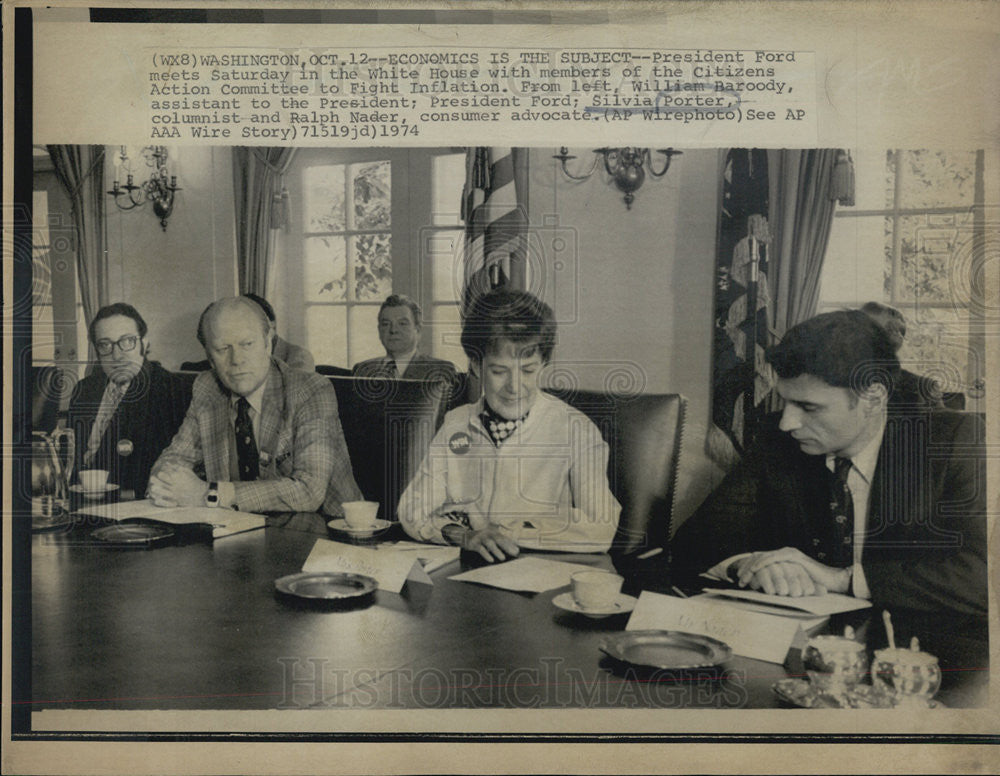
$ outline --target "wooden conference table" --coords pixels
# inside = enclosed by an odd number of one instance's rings
[[[555,608],[551,600],[560,590],[531,596],[452,580],[464,559],[433,572],[434,586],[408,583],[399,595],[378,590],[371,605],[344,611],[296,607],[274,596],[274,579],[298,572],[317,538],[327,536],[323,517],[311,513],[269,518],[267,528],[218,539],[140,550],[117,550],[96,546],[87,538],[93,524],[65,532],[36,534],[32,539],[32,708],[91,709],[459,708],[615,708],[768,708],[781,706],[771,687],[778,679],[803,672],[795,649],[784,666],[734,656],[721,673],[645,674],[614,667],[597,648],[605,637],[626,627],[627,614],[596,621]],[[978,705],[985,701],[986,670],[946,672],[939,699],[950,706]],[[609,556],[556,554],[550,557],[610,569]]]

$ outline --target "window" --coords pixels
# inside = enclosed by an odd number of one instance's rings
[[[377,331],[377,315],[380,304],[392,291],[392,250],[391,161],[383,159],[349,164],[325,164],[303,167],[302,174],[304,221],[303,246],[303,293],[307,346],[319,363],[348,366],[380,349]]]
[[[431,161],[431,199],[432,207],[428,226],[422,230],[426,264],[430,269],[429,309],[425,309],[425,317],[432,323],[435,335],[432,340],[431,356],[453,361],[461,370],[467,360],[459,341],[461,328],[460,304],[464,275],[464,227],[460,211],[461,198],[465,180],[465,153],[435,155]]]
[[[820,311],[855,307],[873,299],[900,309],[907,321],[907,335],[899,357],[904,368],[937,378],[945,391],[965,392],[971,398],[981,397],[985,370],[982,324],[972,312],[982,308],[981,285],[976,282],[977,246],[984,239],[983,210],[983,152],[957,152],[892,150],[884,154],[857,154],[856,159],[856,207],[836,211],[821,280]]]
[[[81,375],[87,352],[87,335],[77,282],[75,254],[75,234],[69,214],[70,208],[66,194],[56,178],[45,147],[37,146],[34,150],[34,169],[32,227],[32,341],[31,362],[35,365],[59,364]]]

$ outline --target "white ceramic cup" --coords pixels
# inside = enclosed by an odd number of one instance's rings
[[[379,507],[379,502],[363,501],[351,501],[342,503],[344,511],[344,517],[349,527],[355,529],[362,529],[374,527],[376,520]]]
[[[618,597],[623,581],[623,577],[613,573],[598,570],[577,572],[571,576],[573,598],[582,609],[596,610],[603,609],[613,606]]]
[[[84,491],[97,491],[105,489],[109,474],[108,470],[91,469],[89,470],[83,470],[79,472],[79,481]]]

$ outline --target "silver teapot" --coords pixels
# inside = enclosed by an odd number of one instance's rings
[[[57,429],[52,432],[33,431],[31,471],[32,505],[33,517],[49,518],[55,517],[68,511],[69,485],[73,467],[75,452],[75,437],[72,429]]]

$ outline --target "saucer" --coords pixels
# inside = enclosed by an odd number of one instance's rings
[[[358,538],[366,538],[376,536],[388,530],[392,525],[391,521],[376,519],[372,525],[362,528],[353,528],[348,525],[346,519],[342,518],[338,518],[328,522],[327,525],[329,529],[335,532],[343,533]]]
[[[120,486],[114,483],[106,483],[103,488],[94,490],[84,490],[83,486],[79,484],[71,485],[69,489],[73,492],[82,494],[85,499],[97,499],[101,498],[106,494],[119,490]]]
[[[557,607],[563,610],[581,614],[593,618],[601,618],[632,611],[638,601],[635,597],[623,594],[619,594],[616,599],[610,606],[593,609],[586,609],[580,606],[573,597],[572,593],[568,592],[554,597],[552,603]]]

